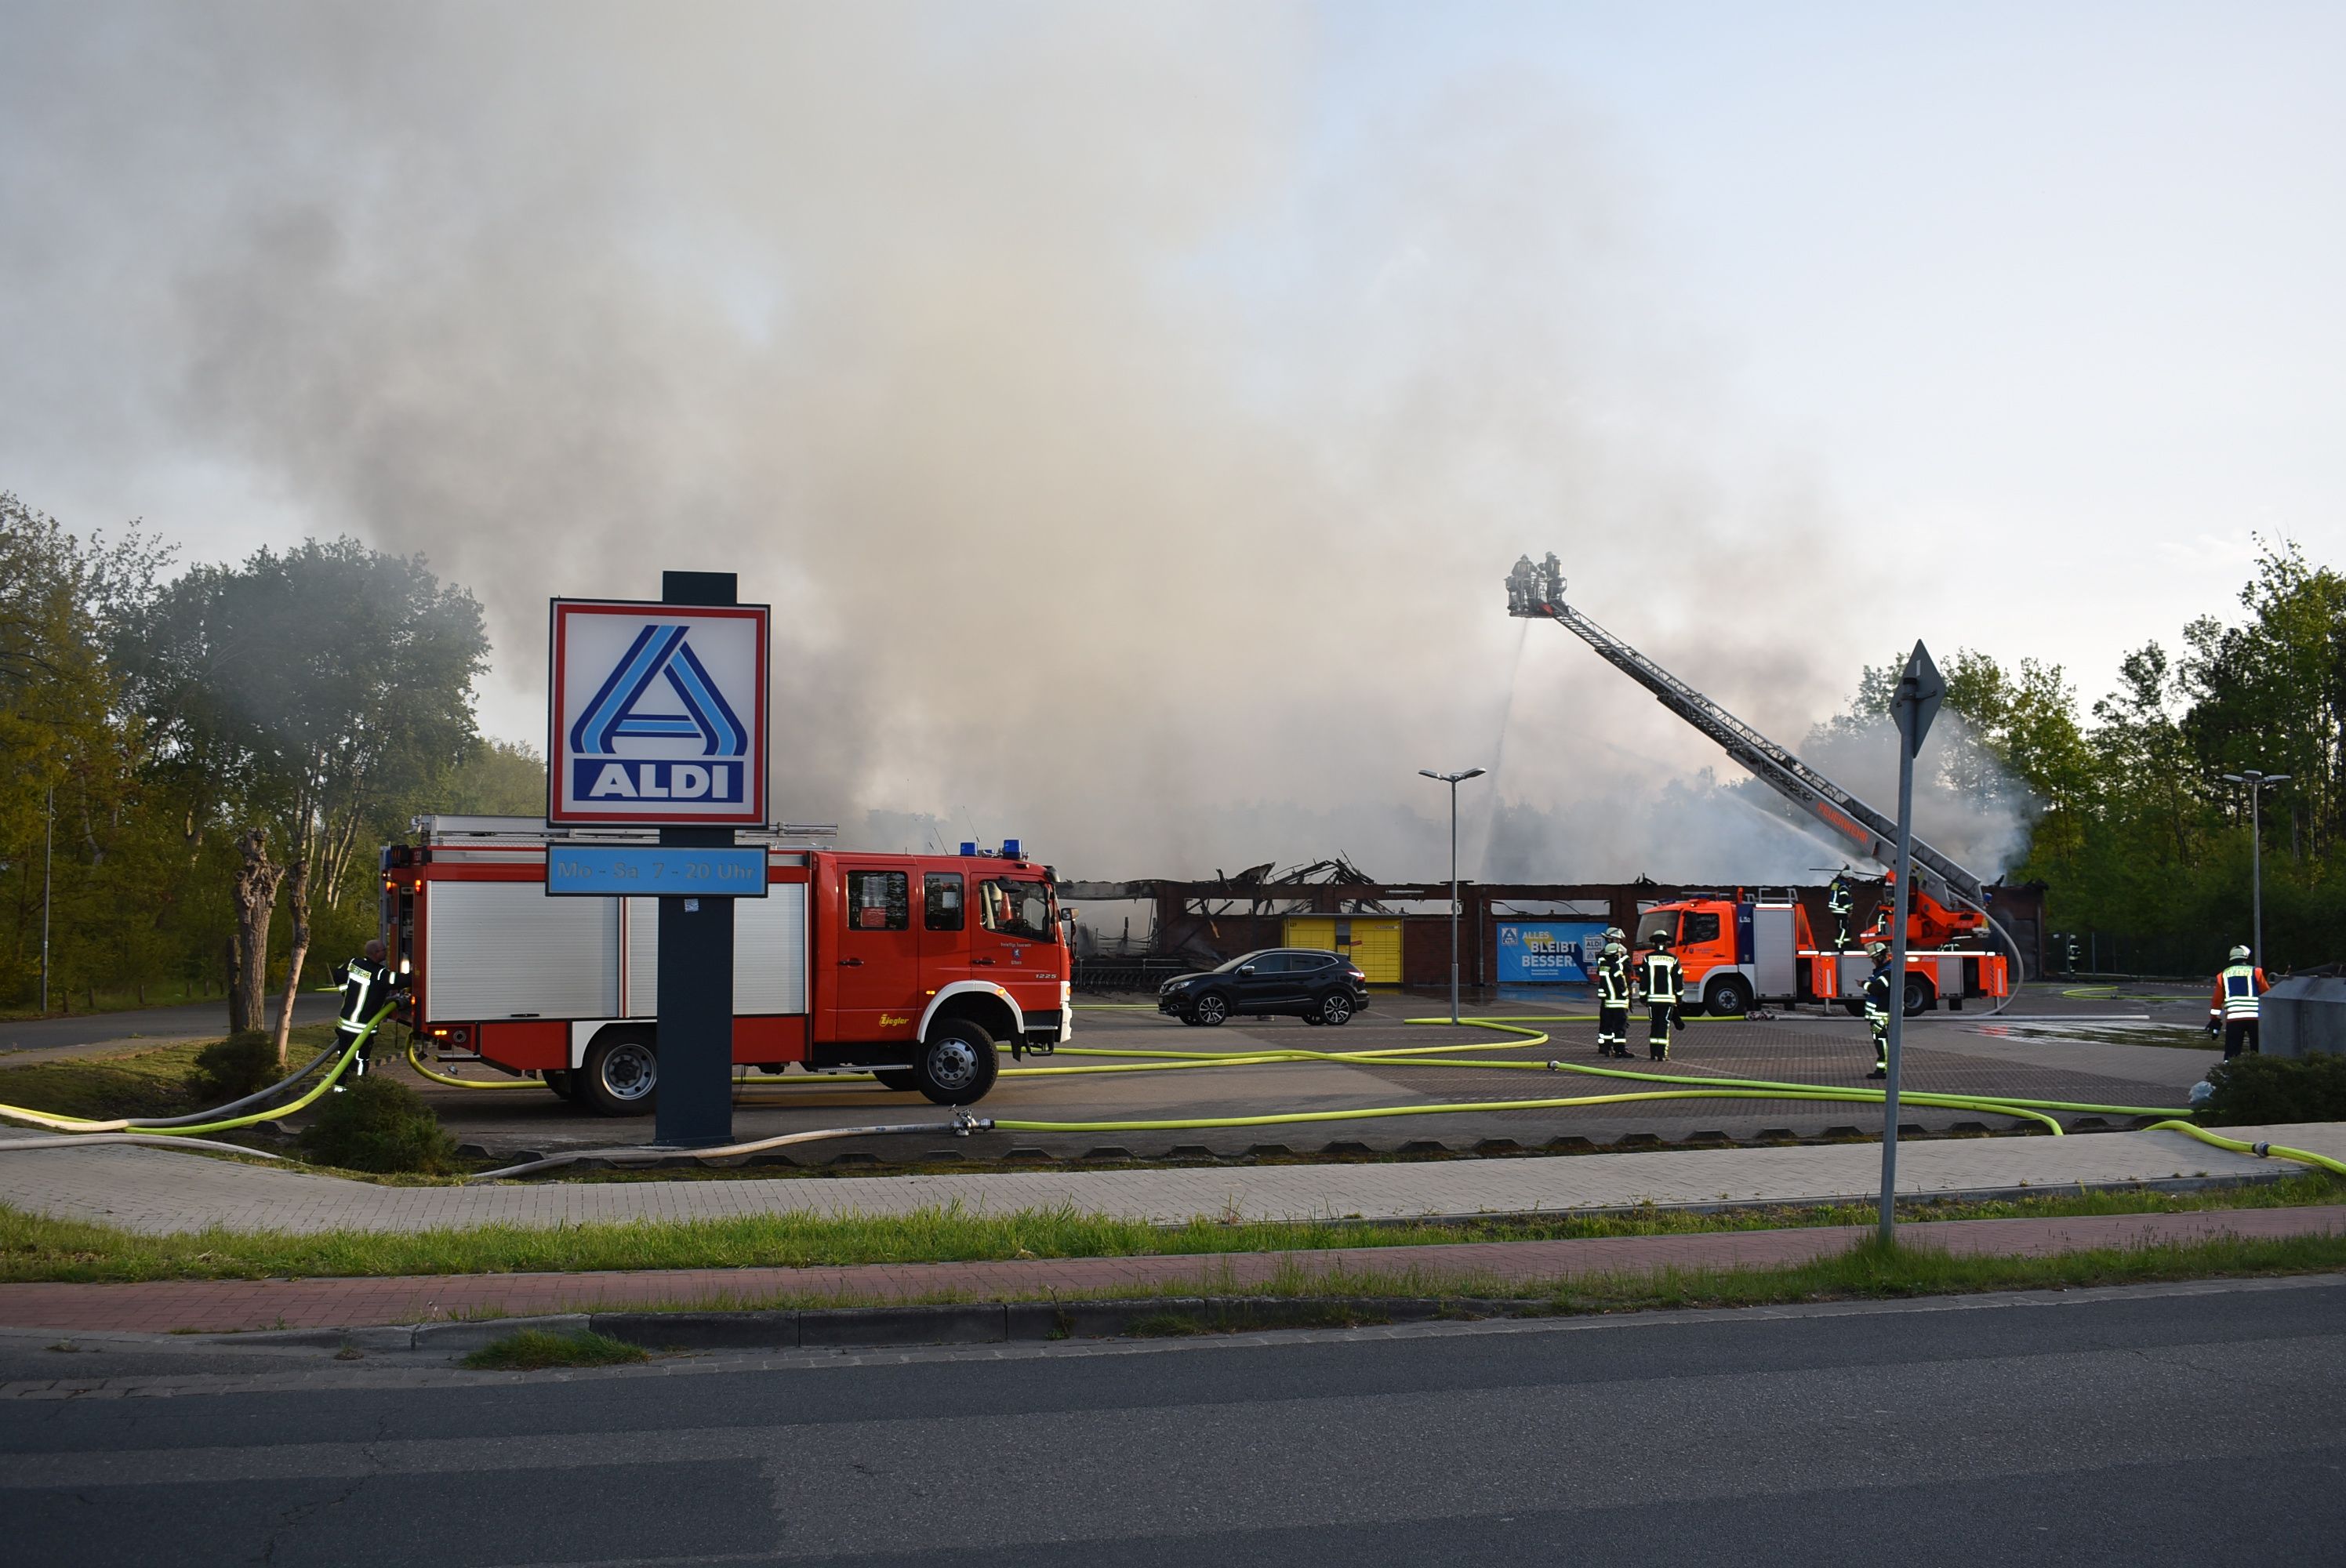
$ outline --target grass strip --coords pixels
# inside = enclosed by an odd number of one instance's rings
[[[1805,1207],[1756,1206],[1708,1214],[1649,1207],[1627,1212],[1391,1224],[1340,1220],[1266,1224],[1205,1217],[1165,1227],[1064,1207],[997,1213],[945,1206],[890,1217],[775,1214],[701,1220],[530,1227],[505,1224],[406,1233],[333,1231],[306,1235],[219,1229],[150,1237],[87,1221],[54,1219],[0,1206],[0,1281],[96,1281],[348,1277],[750,1267],[829,1267],[889,1263],[1205,1255],[1725,1232],[1872,1224],[1872,1203]],[[2320,1173],[2187,1193],[2069,1191],[2015,1200],[1902,1202],[1901,1217],[1918,1223],[1984,1218],[2042,1218],[2317,1206],[2346,1201],[2346,1182]]]
[[[206,1108],[192,1095],[189,1081],[199,1054],[216,1040],[190,1040],[141,1049],[0,1068],[0,1102],[53,1115],[93,1118],[169,1116]],[[332,1023],[299,1026],[291,1032],[290,1049],[295,1066],[323,1048],[334,1033]]]
[[[534,1370],[561,1368],[597,1367],[647,1361],[649,1354],[639,1347],[595,1332],[556,1332],[538,1329],[523,1329],[480,1348],[463,1358],[463,1365],[474,1369],[510,1370]]]

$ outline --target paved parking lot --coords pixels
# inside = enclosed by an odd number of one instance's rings
[[[1233,1128],[1057,1133],[999,1132],[956,1138],[844,1141],[801,1148],[801,1164],[879,1159],[892,1164],[1043,1157],[1061,1160],[1348,1154],[1565,1151],[1707,1141],[1822,1137],[1846,1128],[1879,1133],[1879,1111],[1864,1105],[1723,1099],[1521,1110],[1503,1109]],[[2179,1106],[2218,1054],[2198,1044],[2204,1002],[2185,988],[2072,988],[2030,987],[2004,1017],[1937,1012],[1908,1023],[1905,1085],[1915,1090],[2147,1106]],[[1061,1122],[1176,1120],[1563,1097],[1647,1087],[1568,1074],[1435,1064],[1304,1063],[1109,1074],[1007,1073],[978,1110],[995,1118]],[[1387,994],[1343,1030],[1311,1027],[1291,1019],[1238,1020],[1217,1030],[1189,1029],[1149,1011],[1088,1006],[1078,1014],[1076,1045],[1188,1053],[1287,1049],[1367,1052],[1441,1044],[1472,1044],[1468,1058],[1596,1064],[1593,1023],[1570,1016],[1586,1009],[1575,997],[1485,998],[1472,1009],[1504,1016],[1551,1015],[1551,1044],[1524,1047],[1495,1033],[1402,1023],[1444,1011],[1437,999]],[[1694,1022],[1678,1036],[1664,1071],[1689,1082],[1725,1076],[1862,1087],[1872,1057],[1862,1021],[1810,1010],[1764,1020]],[[651,1119],[605,1119],[540,1091],[470,1092],[419,1084],[459,1140],[498,1156],[649,1141]],[[802,1075],[746,1078],[733,1122],[741,1140],[846,1124],[944,1120],[944,1114],[916,1095]],[[2009,1118],[1905,1106],[1901,1123],[1921,1129],[2016,1128]],[[1085,1066],[1099,1059],[1064,1054],[1036,1066]],[[1641,1022],[1633,1026],[1633,1067],[1644,1071]]]

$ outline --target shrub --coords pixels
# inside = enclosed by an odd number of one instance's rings
[[[320,1115],[300,1134],[300,1146],[315,1162],[342,1168],[382,1173],[441,1174],[454,1168],[456,1157],[454,1143],[418,1094],[378,1073],[347,1084],[343,1093],[327,1095]]]
[[[2346,1119],[2346,1056],[2320,1054],[2296,1059],[2251,1054],[2240,1056],[2216,1065],[2208,1077],[2214,1093],[2199,1115],[2202,1121],[2216,1125],[2265,1125]]]
[[[199,1105],[215,1105],[243,1098],[274,1084],[281,1075],[272,1034],[253,1031],[236,1033],[204,1048],[198,1055],[189,1079],[189,1089]]]

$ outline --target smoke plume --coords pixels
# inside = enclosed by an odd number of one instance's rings
[[[1555,80],[1479,76],[1373,102],[1329,99],[1330,20],[1265,5],[562,5],[17,6],[0,71],[19,131],[0,151],[2,462],[39,448],[122,471],[154,526],[194,496],[429,558],[484,598],[499,649],[484,720],[533,739],[548,596],[656,596],[661,567],[729,569],[777,611],[775,811],[882,844],[1015,834],[1077,875],[1188,873],[1341,852],[1382,877],[1441,873],[1448,803],[1415,769],[1504,764],[1461,793],[1466,871],[1497,876],[1770,876],[1817,851],[1692,775],[1718,755],[1561,631],[1507,621],[1499,580],[1520,550],[1562,554],[1576,600],[1767,730],[1797,735],[1841,695],[1858,643],[1837,613],[1875,585],[1858,551],[1822,549],[1842,522],[1798,466],[1738,459],[1700,352],[1647,286],[1637,196]]]

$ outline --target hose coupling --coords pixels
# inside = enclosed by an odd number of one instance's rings
[[[2259,1157],[2270,1157],[2270,1143],[2265,1141],[2259,1141],[2252,1145],[2253,1152]]]
[[[953,1114],[954,1135],[965,1138],[972,1131],[992,1129],[994,1125],[992,1119],[975,1117],[956,1107]]]
[[[1556,1072],[1560,1070],[1560,1062],[1555,1059],[1550,1059],[1545,1064],[1547,1071]]]

